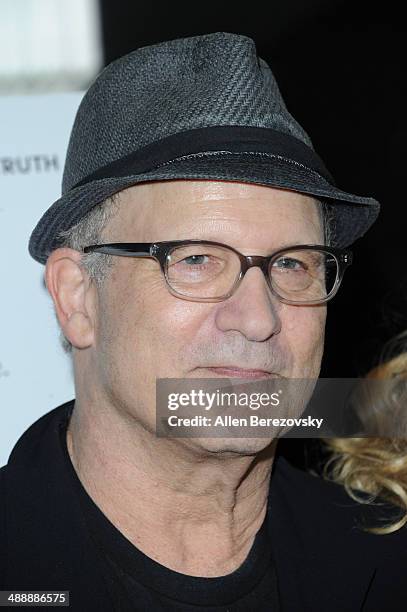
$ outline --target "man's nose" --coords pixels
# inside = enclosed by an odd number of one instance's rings
[[[246,273],[239,286],[231,297],[222,302],[216,316],[217,327],[223,331],[236,330],[242,333],[248,340],[259,341],[264,341],[281,331],[281,322],[280,313],[282,304],[271,292],[266,279],[260,267],[252,267]]]

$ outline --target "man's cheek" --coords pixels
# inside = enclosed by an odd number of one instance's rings
[[[319,372],[323,354],[324,346],[324,336],[325,320],[320,319],[314,323],[314,325],[310,327],[311,334],[310,335],[308,345],[308,349],[304,354],[304,362],[308,364],[309,371],[311,376],[319,375]]]
[[[319,312],[303,312],[289,318],[287,318],[286,333],[293,353],[299,361],[305,360],[313,356],[322,354],[324,338],[325,320],[325,313]]]
[[[309,342],[309,340],[316,336],[320,336],[321,332],[325,327],[326,309],[301,306],[287,306],[287,310],[283,310],[282,323],[282,332],[284,330],[292,336],[296,336]]]

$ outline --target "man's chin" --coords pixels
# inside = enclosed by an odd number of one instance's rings
[[[272,444],[274,438],[261,437],[263,438],[246,438],[205,437],[201,438],[190,438],[188,441],[188,446],[193,447],[202,452],[206,451],[210,454],[213,454],[232,457],[237,455],[246,456],[256,455]]]

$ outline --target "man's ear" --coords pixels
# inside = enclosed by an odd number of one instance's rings
[[[58,248],[51,252],[46,263],[44,277],[47,288],[54,302],[55,312],[64,335],[75,348],[82,349],[91,346],[94,341],[95,319],[95,298],[94,287],[89,278],[88,274],[79,265],[82,253],[69,248]]]

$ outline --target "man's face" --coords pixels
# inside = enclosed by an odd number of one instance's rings
[[[313,378],[318,376],[322,357],[326,306],[298,306],[282,304],[272,295],[260,268],[250,268],[235,293],[223,302],[201,303],[178,298],[169,293],[158,262],[153,259],[115,257],[113,269],[99,295],[94,342],[85,352],[79,351],[78,358],[86,360],[87,378],[103,401],[138,421],[150,431],[155,431],[155,382],[157,378],[214,378],[209,366],[237,366],[270,371],[277,375],[294,378]],[[179,180],[140,184],[120,193],[120,212],[109,224],[103,242],[148,242],[185,239],[198,239],[218,241],[230,245],[245,255],[266,255],[282,247],[297,244],[323,244],[323,231],[319,211],[313,198],[290,191],[255,185],[229,182]]]

